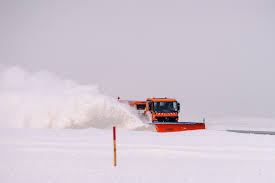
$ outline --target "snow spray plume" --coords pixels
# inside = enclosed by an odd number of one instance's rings
[[[140,128],[144,125],[134,114],[130,112],[132,109],[126,105],[120,104],[115,100],[109,97],[100,94],[96,86],[92,86],[80,85],[74,82],[60,79],[52,74],[45,72],[29,73],[17,67],[13,67],[0,72],[0,114],[1,118],[0,127],[33,128],[87,128],[91,127],[98,128],[110,128],[113,124],[121,128],[130,129]]]

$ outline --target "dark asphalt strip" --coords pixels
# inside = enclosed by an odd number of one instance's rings
[[[273,131],[256,131],[242,130],[227,130],[225,131],[238,133],[253,134],[268,135],[275,135],[275,132]]]

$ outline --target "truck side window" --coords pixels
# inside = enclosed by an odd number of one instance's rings
[[[145,105],[143,104],[137,104],[136,106],[137,110],[144,110],[145,109]]]

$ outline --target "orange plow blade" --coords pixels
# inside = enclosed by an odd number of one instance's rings
[[[157,132],[176,132],[180,131],[195,130],[205,129],[205,123],[193,122],[156,122],[152,124],[154,124]]]

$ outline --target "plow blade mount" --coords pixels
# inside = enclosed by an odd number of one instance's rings
[[[196,130],[205,129],[205,123],[197,122],[154,122],[153,125],[154,123],[157,132],[175,132],[179,131]]]

